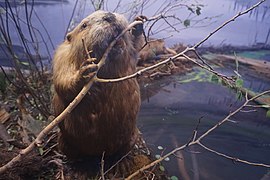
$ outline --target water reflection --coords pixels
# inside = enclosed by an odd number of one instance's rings
[[[192,135],[192,133],[200,120],[198,136],[216,123],[221,120],[231,111],[240,106],[244,102],[237,99],[235,93],[224,87],[211,83],[201,82],[179,83],[179,77],[167,79],[168,84],[164,85],[163,79],[160,83],[160,91],[157,91],[158,84],[156,81],[154,85],[155,93],[147,100],[143,101],[138,124],[151,148],[152,148],[155,154],[159,154],[168,152],[174,148],[176,144],[181,145],[188,142]],[[269,164],[270,154],[270,142],[269,138],[270,132],[270,122],[265,115],[267,110],[258,108],[256,112],[248,113],[241,112],[235,116],[231,118],[232,122],[228,122],[209,135],[202,143],[218,151],[240,158],[249,160],[255,162],[260,162]],[[165,161],[164,164],[170,175],[175,175],[182,179],[189,177],[191,179],[260,179],[267,173],[267,169],[263,168],[234,163],[229,160],[219,157],[206,151],[198,146],[194,146],[183,151],[177,156],[170,157],[170,161]],[[165,148],[164,152],[158,149],[158,146]],[[151,89],[153,85],[149,84],[146,88]]]
[[[214,84],[194,82],[181,85],[176,78],[146,85],[142,89],[144,99],[139,117],[139,126],[152,149],[158,154],[162,153],[156,148],[159,144],[166,148],[166,153],[178,144],[186,143],[189,139],[200,118],[203,118],[199,127],[199,133],[203,132],[225,116],[229,112],[239,106],[241,102],[236,100],[234,93],[225,88]],[[269,163],[270,155],[270,146],[269,135],[270,121],[265,116],[265,110],[261,109],[251,114],[241,113],[234,118],[239,123],[227,123],[206,139],[205,143],[215,149],[245,159],[253,161]],[[172,159],[168,162],[164,162],[170,174],[193,179],[238,179],[259,179],[267,173],[267,169],[236,164],[207,152],[195,146],[179,154],[183,160]],[[35,1],[34,12],[31,21],[33,26],[41,32],[46,42],[52,41],[49,47],[49,53],[53,55],[54,47],[63,41],[66,31],[70,25],[74,25],[84,17],[93,12],[93,8],[88,1],[46,1]],[[206,26],[201,26],[190,28],[183,28],[183,24],[179,24],[179,34],[171,31],[160,32],[156,37],[171,37],[166,40],[169,45],[181,42],[188,44],[194,44],[210,33],[215,28],[241,10],[250,6],[257,1],[233,0],[202,0],[197,2],[204,5],[199,18],[210,17],[216,17]],[[258,9],[253,11],[247,16],[242,17],[212,37],[206,44],[213,45],[229,44],[234,45],[251,45],[255,43],[262,43],[269,44],[268,36],[269,32],[269,1],[267,1]],[[158,0],[151,0],[143,13],[149,16],[155,14],[164,1]],[[246,86],[256,88],[260,90],[269,88],[269,84],[247,78]],[[9,25],[13,45],[21,45],[21,40],[13,25]],[[115,1],[109,1],[104,8],[112,11],[116,10],[124,12],[122,8],[116,8]],[[25,21],[25,8],[21,5],[18,9],[18,17]],[[184,19],[189,16],[186,10],[172,12]],[[22,22],[21,27],[26,39],[30,39],[27,26]],[[42,44],[39,53],[47,55]],[[190,4],[195,1],[183,1]],[[22,51],[18,46],[18,54]],[[0,4],[4,8],[2,0]],[[15,3],[13,7],[19,4]]]

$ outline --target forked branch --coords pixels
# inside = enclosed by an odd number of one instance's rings
[[[0,174],[3,173],[12,167],[24,157],[28,154],[33,150],[35,146],[42,146],[42,141],[46,135],[64,119],[77,105],[81,101],[92,85],[95,81],[102,82],[117,82],[136,77],[142,74],[142,73],[160,66],[178,58],[185,58],[216,75],[226,79],[226,77],[218,73],[213,72],[211,68],[204,66],[198,63],[194,60],[185,55],[189,51],[196,51],[197,46],[198,47],[207,40],[214,34],[221,29],[226,25],[233,21],[242,15],[247,13],[255,8],[266,0],[261,0],[261,1],[244,11],[239,13],[229,20],[224,23],[212,32],[205,38],[201,41],[192,47],[191,48],[187,48],[182,52],[178,54],[156,64],[146,68],[133,74],[128,76],[115,79],[99,79],[96,75],[84,86],[80,92],[64,111],[51,122],[47,127],[43,129],[34,141],[25,149],[21,150],[19,154],[6,164],[0,168]],[[223,120],[214,127],[210,129],[197,139],[195,138],[190,142],[182,146],[175,149],[166,155],[150,164],[145,166],[129,176],[127,179],[130,179],[135,176],[140,172],[145,170],[155,165],[163,160],[167,157],[184,148],[191,145],[200,143],[200,140],[206,136],[215,129],[222,124],[227,121],[232,116],[241,110],[249,102],[262,95],[270,92],[269,90],[255,97],[247,100],[242,106],[232,113],[231,113]],[[135,21],[129,25],[123,32],[116,37],[108,47],[105,52],[100,61],[97,65],[98,65],[98,70],[103,66],[108,55],[110,51],[120,37],[125,33],[136,25],[144,23],[142,21]]]
[[[96,76],[94,76],[82,89],[80,92],[64,111],[58,116],[47,126],[41,131],[37,137],[29,146],[22,150],[21,150],[19,154],[6,164],[4,166],[0,167],[0,174],[3,173],[15,165],[17,162],[21,161],[22,158],[28,154],[33,150],[35,146],[41,146],[43,140],[53,128],[57,126],[60,122],[64,120],[64,119],[77,105],[83,98],[87,93],[95,80],[96,80]],[[102,67],[110,51],[120,37],[136,25],[144,23],[141,21],[135,21],[132,23],[117,36],[111,43],[106,50],[98,64],[98,69],[97,71]]]

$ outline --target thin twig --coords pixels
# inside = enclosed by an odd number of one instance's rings
[[[200,142],[197,143],[197,144],[204,148],[206,150],[215,154],[219,156],[221,156],[228,159],[235,161],[233,162],[238,162],[254,166],[258,166],[263,167],[270,168],[270,165],[262,163],[256,163],[245,160],[244,160],[234,157],[221,153],[210,148],[206,146]]]
[[[202,44],[207,40],[214,34],[225,26],[239,17],[249,12],[257,7],[261,4],[267,0],[262,0],[260,1],[249,8],[241,12],[240,12],[233,17],[227,21],[223,23],[223,24],[218,27],[202,40],[195,45],[194,44],[194,48],[196,48],[200,46]]]
[[[141,172],[142,172],[157,164],[161,162],[168,157],[172,155],[178,151],[179,151],[185,148],[187,144],[185,144],[181,146],[177,148],[176,148],[170,152],[158,159],[154,161],[149,164],[144,166],[135,172],[130,175],[126,178],[124,179],[126,180],[130,180],[140,173]],[[190,146],[196,143],[194,142],[192,142],[188,145]]]
[[[118,160],[117,162],[104,172],[104,176],[109,172],[116,166],[125,158],[132,152],[130,151],[127,153]],[[100,177],[99,180],[101,180],[102,177]]]
[[[237,18],[247,13],[255,8],[265,1],[266,0],[263,0],[259,2],[246,10],[242,12],[240,12],[230,19],[217,28],[213,31],[206,37],[201,41],[193,46],[194,47],[187,48],[183,51],[174,56],[173,56],[158,63],[143,69],[133,74],[123,77],[115,79],[105,79],[97,78],[96,81],[101,82],[107,83],[110,82],[117,82],[136,77],[140,75],[144,72],[148,71],[155,68],[167,63],[180,57],[183,56],[187,59],[191,61],[202,68],[220,77],[225,80],[231,85],[229,82],[234,82],[234,80],[233,79],[226,76],[218,73],[215,71],[210,67],[202,65],[195,60],[185,55],[186,52],[191,51],[196,52],[196,48],[198,47],[207,40],[214,34],[222,28],[228,24],[233,21]],[[148,21],[157,20],[163,17],[162,15],[157,15],[159,16],[153,17],[148,19]]]
[[[231,78],[217,72],[199,63],[194,59],[184,54],[189,51],[193,51],[193,47],[191,48],[187,48],[183,51],[175,55],[160,62],[151,66],[147,67],[132,74],[127,76],[113,79],[105,79],[99,78],[97,77],[96,81],[104,83],[115,82],[123,81],[129,79],[134,78],[141,75],[143,73],[150,70],[154,69],[171,61],[174,60],[178,59],[180,57],[181,59],[181,56],[184,57],[195,64],[204,69],[216,75],[225,80],[229,83],[230,82],[234,82],[234,79]]]
[[[174,59],[176,59],[182,56],[190,60],[196,64],[193,60],[185,55],[186,52],[191,51],[195,51],[195,49],[207,40],[214,34],[226,25],[233,21],[240,16],[247,13],[258,6],[266,0],[263,0],[248,9],[242,12],[240,12],[232,18],[224,23],[212,32],[205,38],[191,48],[187,48],[182,52],[174,56],[156,64],[152,66],[146,68],[131,75],[124,77],[116,79],[100,79],[95,76],[84,86],[80,92],[64,111],[51,122],[48,126],[44,128],[33,142],[25,149],[21,150],[19,154],[6,164],[0,168],[0,174],[4,172],[14,166],[18,162],[26,155],[30,153],[36,145],[40,146],[43,139],[53,128],[65,118],[65,116],[71,112],[87,93],[89,89],[92,85],[94,81],[105,82],[115,82],[122,81],[126,79],[133,78],[148,70],[153,69],[166,63]],[[247,100],[242,106],[230,114],[224,119],[206,132],[202,135],[195,141],[190,142],[188,145],[190,146],[194,144],[198,144],[200,140],[207,136],[210,133],[225,122],[232,116],[238,112],[249,102],[257,98],[262,95],[270,92],[270,89],[252,98]],[[115,38],[113,42],[109,45],[99,63],[98,64],[98,70],[104,65],[108,55],[110,51],[117,41],[125,32],[129,30],[136,25],[144,23],[141,21],[135,21],[129,25],[124,31]],[[182,146],[175,149],[161,158],[147,165],[130,175],[127,179],[131,179],[139,173],[155,165],[163,160],[167,157],[184,148],[188,146],[186,144]],[[210,72],[212,71],[205,67],[204,69],[208,69]],[[213,71],[214,74],[220,75],[215,72]],[[227,78],[226,77],[221,75],[221,77]]]
[[[239,108],[234,111],[229,113],[229,115],[228,115],[221,121],[215,125],[211,128],[209,129],[196,140],[198,142],[208,135],[209,134],[218,127],[220,126],[227,121],[234,115],[240,111],[245,107],[246,107],[247,104],[255,99],[257,99],[257,98],[266,94],[269,94],[270,92],[270,90],[266,90],[268,91],[264,91],[264,92],[257,95],[249,99],[246,99],[246,100]]]
[[[3,173],[12,167],[18,162],[22,160],[22,158],[28,154],[33,150],[36,145],[39,146],[40,146],[42,141],[47,134],[58,124],[71,112],[87,93],[89,89],[92,85],[93,83],[93,79],[91,79],[83,88],[80,92],[75,98],[63,112],[58,116],[47,126],[42,130],[34,141],[27,147],[19,152],[19,154],[6,164],[4,166],[0,167],[0,174]]]
[[[82,38],[82,42],[84,47],[85,53],[87,54],[87,58],[90,59],[92,59],[90,55],[90,52],[92,51],[89,51],[86,45],[84,38]]]
[[[102,153],[101,166],[101,176],[102,180],[105,180],[104,171],[104,160],[105,152]]]
[[[200,61],[209,68],[209,69],[214,70],[210,65],[206,63],[204,59],[201,57],[197,51],[194,51],[194,52]]]
[[[247,105],[247,107],[258,108],[270,108],[270,105]]]
[[[129,180],[133,178],[141,172],[142,172],[155,165],[161,162],[168,157],[174,154],[178,151],[182,150],[185,148],[195,144],[199,144],[201,140],[220,126],[226,122],[234,115],[238,113],[242,109],[250,102],[259,97],[270,93],[270,90],[267,90],[251,98],[246,101],[238,108],[234,111],[230,113],[225,118],[208,130],[195,140],[192,141],[185,144],[181,146],[176,148],[162,157],[141,168],[127,177],[126,180]],[[265,163],[263,167],[268,166],[270,166],[270,165],[265,165]],[[257,166],[259,166],[258,163]]]
[[[133,22],[125,29],[114,39],[107,48],[100,61],[98,64],[98,69],[100,69],[100,67],[104,65],[107,58],[111,49],[112,49],[115,44],[124,34],[135,26],[139,24],[143,24],[143,23],[145,20],[141,21],[135,21]],[[94,77],[94,78],[96,82],[97,77]]]
[[[183,51],[171,57],[151,66],[145,68],[132,74],[127,76],[114,79],[105,79],[97,78],[96,81],[105,83],[112,82],[117,82],[122,81],[139,76],[143,73],[165,64],[182,56],[194,63],[200,67],[214,74],[223,79],[232,87],[232,86],[230,82],[234,82],[236,81],[232,78],[228,77],[215,71],[210,67],[206,64],[206,66],[202,65],[195,60],[184,54],[189,51],[196,52],[196,48],[198,47],[207,40],[214,34],[222,28],[239,17],[247,13],[257,7],[266,0],[262,0],[256,4],[246,10],[242,12],[240,12],[230,19],[217,28],[201,41],[193,46],[194,47],[188,47]],[[163,15],[159,15],[151,18],[148,18],[148,21],[157,20],[163,17]]]
[[[42,130],[34,141],[27,147],[19,152],[20,153],[16,156],[6,164],[1,167],[0,168],[0,174],[3,173],[12,167],[18,162],[22,160],[22,158],[28,154],[33,150],[36,145],[41,146],[42,141],[54,127],[56,127],[67,115],[71,113],[71,112],[83,98],[87,93],[92,85],[96,78],[96,76],[93,77],[93,78],[89,80],[89,82],[85,85],[84,86],[80,92],[75,98],[62,113],[58,116],[48,125]],[[132,23],[117,36],[110,44],[107,48],[100,61],[97,65],[98,66],[98,70],[97,71],[104,65],[108,55],[110,51],[113,47],[119,38],[136,25],[144,23],[141,21],[135,21]]]

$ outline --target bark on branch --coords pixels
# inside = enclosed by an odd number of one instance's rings
[[[42,130],[34,141],[27,147],[25,149],[21,150],[19,154],[6,164],[4,166],[0,167],[0,174],[3,173],[14,166],[17,162],[21,161],[22,158],[28,154],[33,150],[35,146],[41,146],[43,140],[53,128],[57,126],[60,122],[64,120],[64,119],[77,105],[83,98],[87,93],[92,85],[96,80],[96,76],[94,76],[82,89],[80,92],[64,111],[58,116],[47,126]],[[98,64],[98,71],[105,63],[105,61],[110,51],[120,37],[124,35],[125,33],[136,25],[144,23],[141,21],[135,21],[132,23],[117,36],[111,43],[106,50],[99,63]]]
[[[77,105],[81,101],[92,85],[95,81],[102,82],[117,82],[136,77],[142,74],[142,73],[160,66],[178,58],[185,58],[191,61],[201,67],[215,74],[220,77],[229,80],[231,79],[214,71],[210,68],[206,66],[202,65],[193,59],[185,55],[189,51],[193,51],[195,52],[197,47],[198,47],[210,38],[214,34],[228,24],[244,14],[249,12],[267,0],[261,0],[261,1],[244,11],[240,12],[217,28],[206,37],[191,48],[187,48],[180,53],[156,64],[149,67],[143,69],[133,74],[128,76],[115,79],[101,79],[95,76],[84,86],[80,92],[64,111],[51,122],[47,127],[43,129],[34,141],[25,149],[21,150],[19,154],[6,164],[0,168],[0,174],[6,171],[11,168],[25,156],[33,150],[35,146],[41,146],[43,140],[51,130],[59,124]],[[230,117],[238,112],[251,101],[262,95],[270,92],[269,90],[254,97],[246,101],[242,106],[232,113],[231,113],[223,120],[215,126],[210,129],[196,140],[193,140],[197,137],[194,137],[192,141],[182,146],[175,149],[166,155],[159,159],[146,166],[145,166],[129,176],[127,179],[130,179],[137,175],[138,173],[147,169],[155,165],[163,160],[167,157],[184,148],[191,145],[200,143],[200,140],[206,136],[215,129],[222,124],[227,121]],[[110,51],[120,37],[129,30],[136,25],[144,23],[142,21],[135,21],[129,25],[122,33],[115,38],[113,42],[109,45],[99,63],[98,64],[98,70],[103,66],[108,55]],[[153,18],[149,18],[149,20],[153,20]]]

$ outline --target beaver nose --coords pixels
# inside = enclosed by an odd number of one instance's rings
[[[115,20],[116,22],[116,17],[113,13],[107,12],[109,13],[106,13],[104,17],[102,19],[110,23],[114,22]]]
[[[69,32],[66,36],[67,41],[69,41],[70,43],[71,39],[71,34]]]

